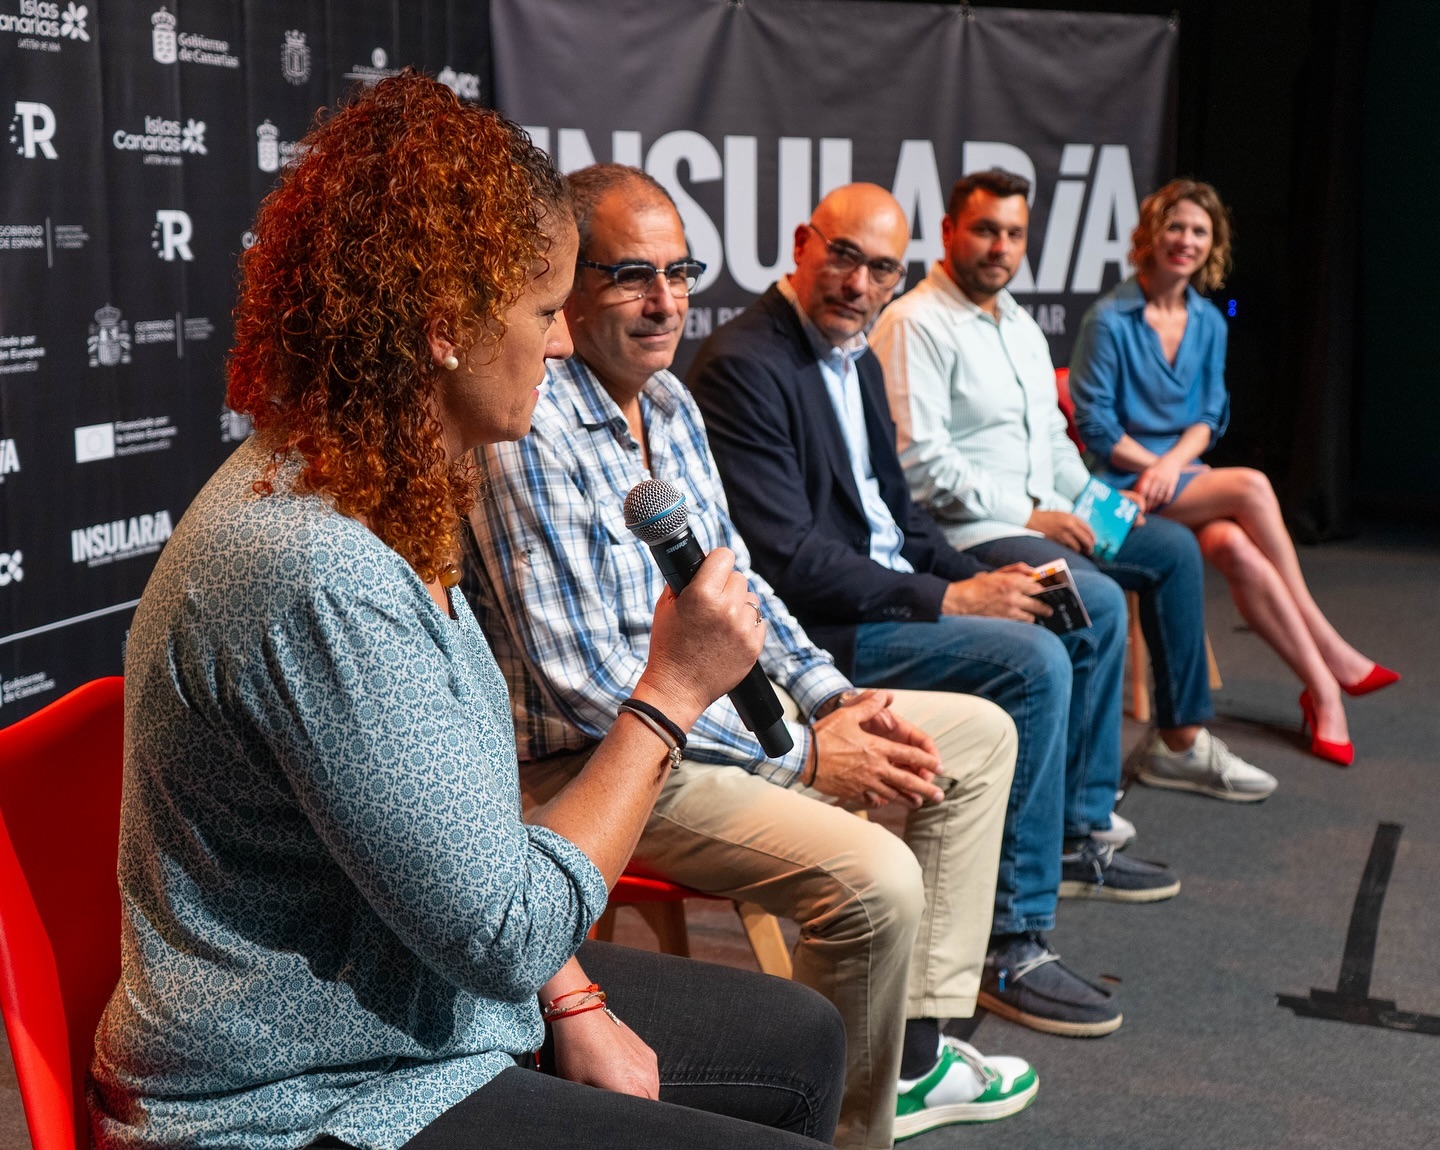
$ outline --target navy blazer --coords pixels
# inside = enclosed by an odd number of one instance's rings
[[[869,559],[870,529],[853,476],[849,454],[813,348],[792,305],[773,285],[760,299],[705,340],[685,380],[701,409],[735,524],[750,550],[754,569],[767,579],[817,644],[828,649],[846,674],[853,670],[857,623],[936,620],[948,584],[989,568],[950,546],[930,516],[912,503],[897,453],[879,359],[868,349],[857,361],[872,466],[882,497],[904,535],[903,555],[916,572],[895,572]]]

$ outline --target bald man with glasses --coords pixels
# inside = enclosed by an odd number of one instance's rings
[[[1112,810],[1121,763],[1096,745],[1097,707],[1118,698],[1125,610],[1093,612],[1094,624],[1060,637],[1034,622],[1050,613],[1023,563],[993,569],[948,544],[941,529],[912,501],[897,455],[881,365],[867,345],[865,331],[901,281],[911,228],[891,193],[871,184],[854,184],[832,191],[794,235],[795,270],[705,341],[686,378],[701,411],[733,517],[758,573],[768,580],[814,640],[832,652],[838,668],[860,686],[966,693],[996,702],[1015,719],[1020,742],[1005,828],[989,949],[980,992],[980,1004],[1026,1026],[1060,1035],[1090,1038],[1116,1030],[1123,1018],[1112,993],[1072,971],[1046,943],[1059,894],[1133,902],[1157,901],[1177,894],[1180,884],[1167,869],[1115,853],[1134,830]],[[1069,811],[1103,812],[1103,818],[1070,822]]]

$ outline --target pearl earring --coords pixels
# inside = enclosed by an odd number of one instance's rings
[[[452,353],[443,358],[442,365],[446,370],[453,371],[458,369],[459,365],[459,361],[455,355]]]

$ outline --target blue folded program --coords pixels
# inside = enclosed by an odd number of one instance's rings
[[[1107,562],[1114,559],[1133,526],[1138,510],[1137,504],[1114,489],[1092,477],[1075,500],[1074,513],[1091,527],[1095,535],[1094,557]]]

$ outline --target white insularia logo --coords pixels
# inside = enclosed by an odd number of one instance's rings
[[[311,61],[310,50],[306,42],[306,33],[298,30],[287,30],[284,34],[284,43],[281,53],[282,74],[287,81],[293,85],[302,85],[309,79],[311,72]]]
[[[19,582],[23,580],[24,574],[22,566],[23,560],[23,551],[17,550],[11,553],[0,552],[0,587],[6,586],[12,582]]]
[[[169,511],[161,510],[152,515],[142,515],[71,531],[72,562],[94,567],[112,562],[158,552],[173,531]]]
[[[95,312],[94,321],[89,328],[88,347],[90,367],[102,366],[108,367],[131,363],[131,336],[128,322],[124,320],[119,309],[108,304]]]
[[[476,101],[480,100],[480,84],[478,74],[459,72],[447,65],[437,75],[437,81],[451,88],[459,98]]]
[[[190,216],[182,210],[162,209],[156,211],[156,224],[152,231],[152,246],[164,261],[173,262],[177,257],[186,262],[194,261],[189,242],[194,234]]]
[[[51,141],[57,128],[55,115],[50,107],[42,103],[23,101],[17,101],[10,128],[9,139],[17,154],[28,159],[36,158],[37,153],[45,158],[53,160],[59,157]]]
[[[176,17],[163,6],[152,15],[152,55],[155,61],[164,64],[174,64],[177,60]]]
[[[14,439],[0,439],[0,483],[4,483],[6,475],[20,472],[21,468],[18,453]]]

